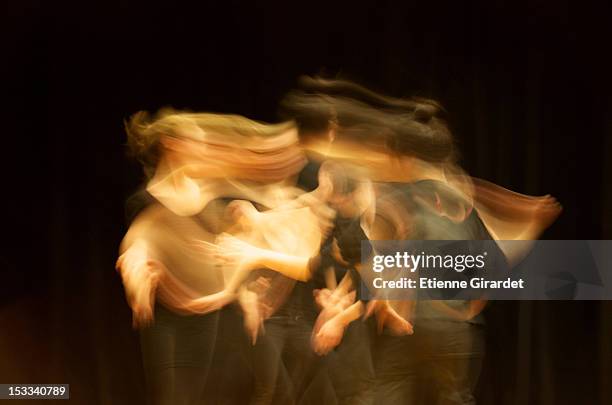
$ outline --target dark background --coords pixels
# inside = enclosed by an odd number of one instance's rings
[[[27,0],[8,2],[1,7],[2,84],[5,101],[1,139],[3,238],[1,261],[0,314],[0,383],[71,383],[73,403],[140,403],[143,381],[137,335],[130,327],[130,315],[114,265],[119,242],[126,229],[124,202],[144,179],[138,166],[125,157],[123,120],[138,110],[154,110],[167,105],[195,110],[238,113],[257,120],[275,121],[277,102],[301,74],[342,75],[396,96],[422,95],[440,100],[449,112],[450,122],[463,153],[462,164],[470,173],[523,193],[556,195],[565,211],[543,237],[550,239],[612,239],[612,167],[612,134],[608,53],[607,12],[582,2],[549,1],[477,2],[372,2],[368,4],[315,2],[257,5],[250,2],[214,1],[191,4],[117,2],[70,4]],[[496,302],[488,310],[488,351],[478,393],[481,404],[612,404],[612,305],[607,302]]]

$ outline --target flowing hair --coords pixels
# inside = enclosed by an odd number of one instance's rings
[[[291,121],[278,124],[268,124],[255,121],[239,115],[204,113],[197,113],[164,108],[153,115],[145,111],[137,112],[124,122],[127,135],[127,144],[129,155],[138,160],[142,165],[147,178],[152,177],[162,152],[161,138],[165,136],[173,138],[205,142],[214,145],[242,148],[257,152],[264,152],[283,148],[292,144],[291,135],[287,136],[285,142],[278,142],[278,137],[291,131],[295,127]]]

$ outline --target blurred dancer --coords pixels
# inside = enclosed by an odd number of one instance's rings
[[[274,204],[279,184],[299,171],[304,166],[304,157],[296,146],[296,131],[290,124],[272,126],[257,123],[242,117],[162,111],[151,120],[145,113],[136,114],[127,125],[129,148],[142,164],[148,179],[147,186],[148,204],[133,221],[121,245],[121,255],[117,263],[133,313],[134,325],[141,328],[141,344],[150,402],[157,404],[195,404],[201,401],[217,335],[218,310],[236,298],[236,290],[226,287],[233,280],[231,272],[222,273],[211,257],[206,256],[194,241],[213,241],[217,235],[236,226],[235,219],[227,205],[235,198],[247,198],[265,204]]]
[[[367,327],[359,323],[350,327],[348,337],[354,343],[343,346],[352,348],[351,352],[346,351],[339,357],[333,356],[332,362],[318,356],[326,355],[340,343],[348,326],[363,313],[363,304],[355,299],[355,292],[359,285],[350,269],[360,260],[361,240],[367,239],[361,226],[371,204],[371,186],[367,180],[348,176],[342,165],[321,163],[318,156],[309,156],[309,162],[298,178],[298,186],[310,192],[297,199],[293,205],[306,203],[311,200],[323,202],[333,208],[337,214],[328,238],[316,254],[290,255],[245,243],[244,238],[226,237],[219,239],[217,247],[230,265],[241,264],[252,269],[263,267],[282,273],[280,280],[295,279],[291,292],[281,305],[265,305],[270,313],[264,324],[265,335],[258,337],[254,348],[255,390],[251,403],[292,402],[308,403],[333,401],[328,384],[328,368],[335,370],[342,368],[343,377],[352,378],[352,382],[360,379],[360,384],[343,385],[338,391],[340,403],[370,403],[359,398],[359,393],[371,391],[373,380],[373,366],[371,361],[359,364],[350,375],[345,372],[351,364],[338,364],[338,358],[348,363],[354,358],[369,357],[369,340],[362,340],[362,332],[368,333]],[[280,281],[277,275],[259,300],[270,303],[270,297],[279,297],[274,285]],[[260,218],[248,220],[261,226],[264,217],[277,214],[279,209],[258,213],[251,208],[251,217]],[[284,225],[275,220],[274,227],[281,230]],[[341,374],[332,372],[332,378],[335,382]],[[302,228],[299,237],[304,238],[306,228]],[[293,387],[293,393],[287,393],[287,386]],[[344,257],[338,253],[341,246],[344,252]]]
[[[327,377],[327,361],[317,355],[317,346],[313,349],[312,341],[318,313],[314,294],[336,283],[337,274],[331,265],[328,253],[330,242],[324,241],[322,249],[312,249],[301,253],[266,249],[245,243],[244,235],[236,234],[218,241],[226,254],[241,257],[236,264],[253,269],[264,268],[256,270],[246,285],[253,286],[248,304],[243,305],[243,310],[253,321],[245,324],[254,344],[252,351],[254,382],[254,390],[250,404],[291,403],[333,403],[335,398]],[[316,162],[310,161],[297,180],[297,186],[309,193],[300,196],[289,205],[293,207],[307,206],[320,214],[316,221],[323,221],[322,234],[327,234],[333,212],[326,212],[322,204],[328,203],[334,186],[327,172],[320,171]],[[292,235],[299,236],[299,245],[313,245],[306,241],[311,234],[304,222],[304,214],[284,207],[258,213],[252,205],[245,204],[242,211],[247,222],[255,229],[270,224],[276,231],[294,229]],[[290,223],[272,219],[283,213],[289,213]],[[346,307],[353,303],[343,301]]]
[[[303,83],[304,91],[296,93],[288,99],[299,118],[319,125],[311,125],[311,133],[324,133],[334,128],[334,142],[331,146],[313,142],[314,149],[338,160],[360,162],[373,180],[381,183],[377,189],[376,215],[367,235],[372,239],[409,239],[424,240],[473,239],[484,240],[503,235],[508,239],[534,239],[558,216],[559,208],[554,199],[522,196],[477,181],[476,188],[455,164],[456,153],[451,134],[442,118],[440,106],[433,101],[420,99],[404,100],[386,97],[349,82],[305,79]],[[477,379],[484,350],[481,312],[485,301],[427,302],[393,302],[392,308],[417,325],[416,335],[398,337],[393,329],[387,326],[378,344],[376,356],[379,403],[401,403],[410,399],[419,403],[429,399],[439,403],[473,403],[473,389]],[[430,393],[418,392],[427,378],[435,387]],[[375,310],[390,304],[376,303],[371,307]],[[480,218],[479,211],[483,212],[487,225]],[[505,252],[510,260],[516,252]]]

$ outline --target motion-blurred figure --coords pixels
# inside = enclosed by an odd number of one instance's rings
[[[117,263],[133,313],[134,325],[141,328],[141,343],[150,401],[161,404],[200,404],[217,337],[218,310],[235,299],[238,291],[232,284],[239,272],[221,270],[201,247],[201,241],[212,242],[219,233],[239,227],[230,201],[239,198],[272,205],[283,199],[283,181],[298,172],[304,164],[304,157],[296,145],[296,130],[291,124],[264,125],[242,117],[162,111],[152,119],[143,113],[136,114],[127,125],[129,149],[142,163],[148,178],[146,192],[141,193],[145,205],[131,225],[121,245],[121,255]]]
[[[334,129],[334,144],[326,150],[328,156],[356,163],[360,162],[376,185],[376,201],[375,218],[366,230],[371,240],[459,240],[504,238],[513,240],[537,238],[559,213],[561,209],[554,199],[523,196],[466,176],[456,164],[456,152],[452,136],[443,118],[440,106],[431,100],[388,98],[349,82],[303,79],[304,91],[295,93],[291,102],[306,119],[329,124],[323,130]],[[480,313],[486,301],[447,301],[433,301],[371,303],[372,312],[390,305],[393,310],[415,325],[414,336],[399,336],[391,325],[386,325],[375,352],[378,403],[400,403],[411,398],[416,404],[428,400],[438,403],[473,404],[473,389],[477,380],[484,352],[483,321]],[[520,251],[507,251],[502,243],[501,247],[510,263],[527,252],[528,244]],[[372,149],[373,157],[359,159],[370,154],[365,148]],[[430,392],[422,392],[425,386],[433,387]],[[358,145],[354,139],[363,139]]]

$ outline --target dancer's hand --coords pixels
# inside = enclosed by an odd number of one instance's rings
[[[346,327],[336,318],[329,319],[313,337],[313,350],[319,355],[325,355],[340,344]]]
[[[318,289],[313,291],[313,295],[317,306],[321,309],[327,308],[336,303],[337,302],[332,302],[333,293],[330,289],[326,288]]]
[[[117,269],[121,275],[125,290],[128,303],[132,310],[133,316],[132,324],[134,328],[146,327],[153,321],[154,313],[155,292],[160,279],[163,268],[162,264],[156,261],[150,259],[147,243],[141,240],[138,240],[120,256],[116,264]]]
[[[159,275],[153,273],[141,288],[140,288],[133,294],[128,295],[129,304],[132,310],[132,325],[135,329],[147,327],[153,322],[154,316],[154,309],[155,294],[154,292],[155,288],[151,286],[156,285]]]
[[[348,307],[355,302],[356,296],[356,290],[346,293],[338,293],[338,289],[332,291],[326,288],[313,290],[313,295],[318,306],[323,311],[330,311],[336,313],[340,312]]]
[[[236,237],[225,233],[216,238],[215,244],[203,241],[197,242],[202,251],[214,257],[221,264],[229,266],[248,270],[252,270],[258,267],[259,261],[262,255],[261,250],[255,246]]]
[[[352,291],[349,293],[339,296],[327,289],[320,290],[315,290],[314,294],[316,300],[319,300],[322,309],[315,322],[313,329],[313,334],[316,336],[325,324],[340,314],[352,304],[355,302],[356,296],[356,291]]]

